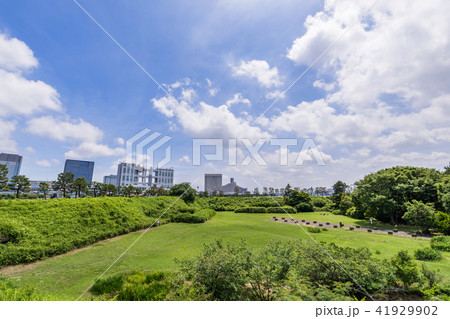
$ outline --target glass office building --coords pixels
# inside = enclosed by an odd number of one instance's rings
[[[22,162],[22,156],[15,154],[0,153],[0,164],[6,165],[8,172],[7,177],[10,181],[12,177],[20,174],[20,170]]]
[[[93,178],[94,164],[94,162],[87,161],[73,160],[67,159],[69,160],[66,160],[64,169],[64,173],[70,172],[70,173],[74,174],[74,179],[78,178],[79,177],[84,177],[88,183],[91,183]]]

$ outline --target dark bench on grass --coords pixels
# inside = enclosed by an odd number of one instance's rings
[[[372,229],[369,229],[366,231],[371,232],[372,232]]]
[[[319,227],[323,227],[323,224],[319,224]]]
[[[361,227],[359,226],[354,226],[358,229]]]
[[[388,231],[389,236],[390,235],[393,235],[393,232],[392,231]]]
[[[355,229],[352,227],[350,227],[349,230],[352,231]]]
[[[333,228],[338,228],[338,226],[337,225],[333,225]]]

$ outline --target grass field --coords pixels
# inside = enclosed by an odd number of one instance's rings
[[[312,240],[298,225],[288,225],[269,221],[272,216],[264,214],[235,214],[231,212],[218,212],[213,219],[203,224],[167,224],[149,231],[108,271],[107,276],[126,271],[137,270],[159,270],[176,269],[174,258],[191,257],[199,253],[203,243],[220,239],[234,243],[244,238],[251,246],[261,247],[272,241],[302,240]],[[138,232],[97,243],[89,247],[33,264],[5,268],[0,270],[12,278],[20,285],[32,285],[45,292],[59,296],[63,299],[75,299],[127,249],[142,233]],[[400,250],[405,249],[412,253],[415,249],[429,246],[429,239],[409,238],[362,232],[353,232],[341,229],[331,229],[317,234],[309,234],[319,242],[333,242],[339,245],[356,248],[367,247],[377,256],[382,259],[391,257]],[[325,215],[318,213],[296,214],[296,218],[331,222],[335,223],[341,221],[345,224],[363,225],[360,221],[343,216]],[[444,253],[444,259],[438,262],[427,262],[430,269],[439,270],[448,283],[450,276],[450,253]],[[90,298],[88,293],[85,297]]]

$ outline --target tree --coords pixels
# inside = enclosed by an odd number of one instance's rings
[[[122,188],[122,194],[125,196],[131,197],[131,195],[135,193],[135,188],[131,185],[123,187]]]
[[[81,196],[82,193],[84,193],[88,192],[88,183],[84,177],[79,177],[75,179],[75,180],[71,185],[70,189],[74,192],[75,192],[75,196],[77,197]]]
[[[419,281],[419,272],[417,264],[413,259],[413,257],[405,250],[401,250],[391,259],[391,263],[394,268],[394,273],[397,278],[402,282],[404,287],[408,290],[408,287],[414,283]]]
[[[441,232],[446,235],[450,235],[450,215],[446,213],[438,211],[437,213],[436,211],[436,216],[435,227]]]
[[[343,194],[345,194],[348,188],[348,185],[345,183],[341,181],[337,181],[332,187],[333,189],[333,194],[332,199],[334,203],[335,207],[339,208],[340,204]]]
[[[185,182],[173,186],[170,191],[169,194],[171,196],[176,196],[180,197],[187,203],[191,203],[195,201],[196,191],[196,190],[191,187],[190,183],[186,182]]]
[[[450,175],[450,162],[449,165],[444,167],[444,174]]]
[[[8,190],[8,177],[7,179],[8,170],[7,166],[3,164],[0,164],[0,191],[4,191]]]
[[[143,191],[139,188],[135,188],[134,190],[134,194],[137,196],[141,195]]]
[[[112,184],[106,184],[105,186],[105,190],[108,196],[114,196],[112,195],[116,194],[117,190],[116,186]]]
[[[74,181],[74,174],[70,173],[71,172],[67,172],[65,173],[59,173],[57,181],[53,182],[53,188],[56,192],[57,191],[59,190],[63,192],[63,197],[65,198],[66,197],[66,193],[70,190],[72,185]]]
[[[384,222],[389,222],[393,225],[397,224],[402,221],[402,217],[406,212],[406,203],[415,200],[423,202],[425,204],[434,203],[437,210],[442,210],[442,204],[438,192],[437,184],[442,178],[443,174],[434,169],[407,167],[395,167],[381,170],[366,176],[361,180],[355,183],[357,187],[353,193],[353,198],[357,211],[368,217],[373,217]]]
[[[98,183],[94,181],[90,183],[89,188],[93,196],[93,197],[97,197],[99,195],[100,189],[100,183]]]
[[[436,216],[433,204],[425,204],[422,202],[415,200],[406,203],[407,211],[402,217],[409,225],[420,226],[425,230],[429,230],[430,228],[434,227],[436,220]]]
[[[44,197],[45,200],[47,197],[47,193],[49,192],[50,188],[49,184],[45,182],[40,182],[39,185],[39,191],[43,193]]]
[[[256,196],[260,196],[259,189],[257,186],[255,189],[254,187],[253,194]]]
[[[293,191],[292,191],[290,196],[289,197],[286,202],[286,204],[293,207],[301,203],[304,203],[311,204],[312,200],[312,199],[311,195],[305,192],[300,192],[295,190]]]
[[[240,192],[239,193],[239,188],[240,187],[236,186],[234,188],[234,194],[237,198],[238,197]]]
[[[289,197],[291,196],[292,192],[293,191],[291,186],[289,185],[291,184],[287,184],[287,185],[284,190],[283,196],[285,200]]]
[[[268,188],[267,187],[263,187],[263,196],[267,196],[268,194]]]
[[[31,184],[29,180],[26,176],[22,175],[16,175],[11,178],[11,180],[9,186],[9,188],[15,191],[16,193],[16,198],[19,198],[20,193],[23,192],[29,192]]]

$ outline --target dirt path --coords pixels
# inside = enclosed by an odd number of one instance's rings
[[[352,231],[363,231],[367,232],[383,234],[399,236],[408,237],[417,237],[429,239],[433,236],[431,235],[424,235],[419,233],[406,231],[401,231],[394,229],[382,229],[374,227],[366,227],[353,225],[335,224],[327,222],[311,221],[307,220],[286,218],[285,217],[279,218],[275,217],[270,220],[272,221],[281,223],[294,224],[300,224],[304,226],[314,227],[319,228],[337,228],[346,229]]]

